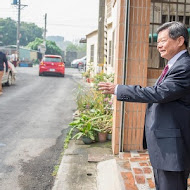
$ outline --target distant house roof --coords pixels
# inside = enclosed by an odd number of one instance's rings
[[[97,33],[98,31],[98,29],[95,30],[86,35],[86,37],[90,37],[89,36]]]

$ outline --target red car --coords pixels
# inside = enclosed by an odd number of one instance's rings
[[[39,66],[39,76],[41,76],[45,74],[56,75],[60,75],[64,77],[65,73],[65,65],[63,61],[61,56],[57,55],[45,55],[42,60]]]

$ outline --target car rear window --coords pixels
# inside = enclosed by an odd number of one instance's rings
[[[60,58],[54,58],[50,57],[46,57],[42,60],[44,60],[44,62],[62,62],[62,59]]]

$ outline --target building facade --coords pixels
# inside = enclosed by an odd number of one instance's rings
[[[122,84],[133,85],[137,84],[142,86],[153,85],[161,73],[165,65],[165,60],[160,57],[156,47],[157,36],[156,31],[159,26],[165,22],[170,21],[176,21],[183,22],[190,29],[190,0],[106,0],[105,7],[105,40],[104,52],[105,57],[104,62],[104,67],[103,71],[106,73],[115,73],[115,84]],[[146,104],[136,103],[128,103],[118,102],[115,98],[114,105],[114,113],[113,117],[114,119],[112,141],[112,147],[114,155],[122,152],[132,150],[142,150],[142,144],[144,125],[144,120]],[[95,69],[95,74],[98,74],[98,69]]]

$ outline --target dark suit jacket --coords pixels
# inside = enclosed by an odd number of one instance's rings
[[[186,52],[180,56],[164,78],[162,82],[159,84],[156,83],[154,87],[143,87],[136,85],[118,85],[117,92],[117,99],[121,101],[134,102],[148,103],[145,119],[145,139],[147,143],[147,147],[150,155],[150,159],[151,163],[154,168],[169,171],[177,171],[190,170],[190,55]],[[144,143],[144,148],[146,148],[146,143]]]
[[[4,69],[4,62],[6,67],[6,73],[8,70],[8,65],[6,55],[2,52],[0,50],[0,71],[3,71]]]

